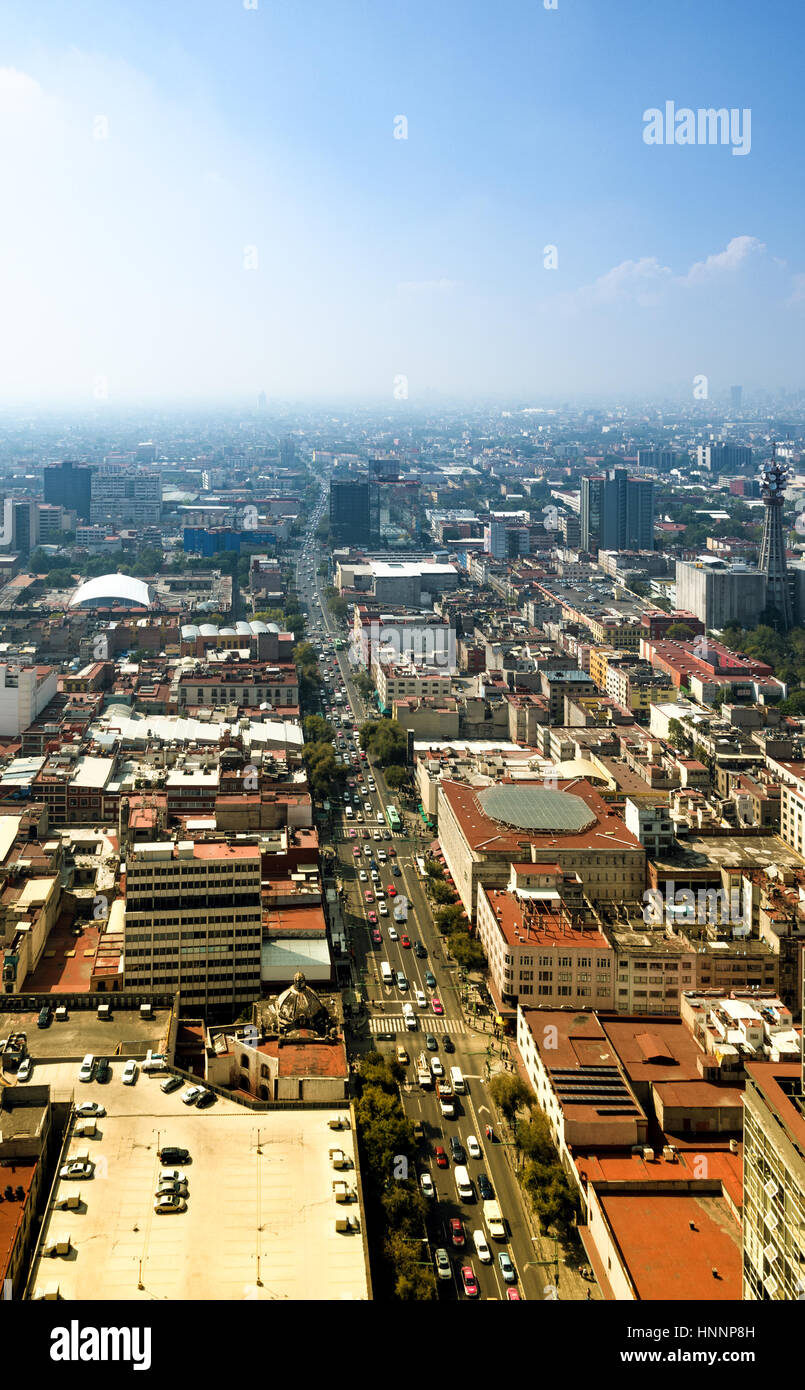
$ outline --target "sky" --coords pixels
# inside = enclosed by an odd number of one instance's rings
[[[801,388],[805,292],[803,149],[805,122],[798,57],[805,31],[801,0],[283,0],[4,0],[0,57],[0,408],[189,403],[212,405],[283,401],[432,402],[444,397],[542,404],[589,400],[691,399],[700,379],[714,401],[740,382],[746,391]],[[725,107],[739,120],[732,143],[646,143],[647,111],[665,111]]]

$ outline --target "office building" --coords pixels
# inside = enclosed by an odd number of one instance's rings
[[[581,478],[581,542],[583,550],[652,550],[654,546],[654,483],[650,479],[630,478],[626,469],[614,467],[604,475]]]
[[[677,454],[673,449],[649,448],[643,448],[637,450],[638,468],[641,472],[645,469],[655,472],[669,472],[676,466]]]
[[[20,734],[32,724],[56,695],[58,686],[58,674],[55,668],[48,666],[30,666],[26,667],[3,664],[0,668],[0,735],[15,737]]]
[[[497,520],[492,520],[484,526],[484,551],[497,560],[504,560],[507,556],[507,536],[505,523]]]
[[[798,1301],[805,1295],[805,1101],[800,1063],[748,1062],[744,1102],[743,1300],[752,1301]]]
[[[707,555],[693,561],[676,561],[676,600],[678,608],[690,610],[709,629],[720,630],[733,619],[747,628],[757,623],[766,606],[766,577],[760,570],[744,565],[729,565],[723,560]]]
[[[161,478],[159,473],[149,470],[103,464],[93,475],[91,483],[90,520],[92,524],[110,522],[119,525],[139,527],[158,524],[161,516]]]
[[[735,385],[730,388],[730,404],[732,413],[736,413],[741,410],[742,400],[742,385]]]
[[[697,465],[700,471],[712,472],[716,475],[750,471],[753,465],[753,452],[751,447],[722,442],[709,445],[698,445],[697,450]]]
[[[224,1010],[231,1017],[260,994],[262,934],[261,907],[261,853],[257,846],[181,841],[132,844],[127,851],[124,962],[126,989],[180,992],[182,1009]]]
[[[294,468],[296,460],[296,447],[295,442],[292,437],[287,436],[282,439],[280,446],[280,466],[284,469]]]
[[[358,546],[375,545],[379,539],[379,501],[377,484],[367,479],[359,480],[330,480],[330,526],[333,542]]]
[[[45,503],[62,506],[66,511],[74,511],[79,521],[88,522],[90,518],[91,496],[91,480],[94,469],[88,466],[80,465],[72,460],[65,460],[59,464],[47,466],[43,469]]]

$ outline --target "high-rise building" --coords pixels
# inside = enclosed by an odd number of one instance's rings
[[[697,450],[697,465],[700,471],[706,471],[718,474],[728,474],[750,470],[753,465],[752,447],[722,442],[709,445],[698,445]]]
[[[730,565],[718,557],[707,555],[693,561],[676,560],[676,606],[694,613],[707,629],[719,630],[733,620],[747,627],[757,623],[766,606],[766,577],[758,569],[742,564]]]
[[[134,990],[179,991],[182,1007],[226,1011],[229,1016],[260,995],[262,927],[261,896],[261,857],[259,847],[187,841],[131,844],[126,853],[125,988]]]
[[[580,518],[575,512],[567,512],[560,517],[560,530],[564,544],[568,549],[578,549],[581,544],[581,525]]]
[[[368,546],[378,542],[380,529],[378,485],[368,479],[330,480],[330,524],[333,540],[339,543]]]
[[[730,403],[732,412],[738,412],[741,410],[742,398],[742,385],[735,385],[730,388]]]
[[[654,482],[644,478],[630,478],[626,469],[613,467],[605,475],[581,478],[581,545],[584,550],[650,550],[654,548]]]
[[[805,1097],[800,1064],[765,1062],[747,1062],[744,1098],[743,1203],[743,1299],[747,1301],[799,1301],[805,1293]]]
[[[484,525],[484,551],[497,560],[503,560],[508,556],[506,526],[504,522],[497,520],[492,520]]]
[[[126,525],[137,527],[158,524],[161,516],[161,477],[157,471],[105,464],[97,469],[92,478],[91,485],[90,520],[92,524],[110,522],[117,526]]]
[[[673,449],[651,448],[640,448],[637,452],[638,466],[640,470],[646,469],[657,472],[669,472],[676,466],[677,454]]]
[[[46,466],[43,471],[44,479],[44,501],[50,504],[59,505],[68,511],[75,511],[79,521],[89,522],[90,517],[91,495],[91,480],[94,470],[91,466],[80,465],[71,460],[65,460],[60,464]]]
[[[766,606],[775,616],[781,627],[787,631],[792,625],[792,610],[791,589],[787,568],[783,526],[783,513],[784,491],[789,475],[788,465],[777,457],[775,449],[772,459],[763,465],[761,473],[761,486],[765,512],[763,533],[758,564],[758,568],[767,577]]]
[[[293,468],[296,462],[296,446],[295,442],[291,436],[287,436],[282,439],[280,446],[280,466],[283,468]]]

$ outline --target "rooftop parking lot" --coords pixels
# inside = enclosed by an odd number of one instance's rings
[[[330,1149],[342,1149],[355,1164],[353,1129],[331,1130],[327,1120],[349,1112],[321,1109],[253,1112],[223,1097],[203,1112],[181,1102],[181,1089],[165,1096],[158,1076],[140,1076],[131,1088],[120,1084],[123,1060],[115,1060],[109,1083],[79,1083],[74,1065],[39,1066],[36,1081],[49,1080],[57,1092],[73,1085],[76,1103],[94,1099],[110,1113],[97,1121],[95,1137],[72,1136],[67,1157],[88,1152],[95,1175],[87,1179],[59,1179],[54,1190],[55,1202],[69,1194],[80,1194],[80,1208],[46,1212],[41,1247],[70,1235],[70,1254],[37,1257],[28,1297],[41,1296],[47,1284],[58,1283],[61,1299],[367,1299],[370,1292],[359,1202],[336,1203],[332,1183],[342,1180],[355,1189],[357,1178],[354,1166],[338,1171],[331,1164]],[[161,1167],[180,1167],[187,1178],[187,1210],[162,1216],[154,1212],[154,1197]],[[161,1164],[157,1150],[166,1143],[190,1150],[191,1161],[185,1165]],[[358,1232],[336,1232],[336,1218],[358,1218]]]

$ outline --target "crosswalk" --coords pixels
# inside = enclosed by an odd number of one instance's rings
[[[463,1034],[467,1031],[463,1020],[457,1019],[435,1018],[425,1015],[417,1016],[422,1032]],[[407,1031],[404,1016],[400,1015],[385,1017],[370,1017],[369,1022],[369,1029],[371,1033],[380,1033],[394,1031]]]

